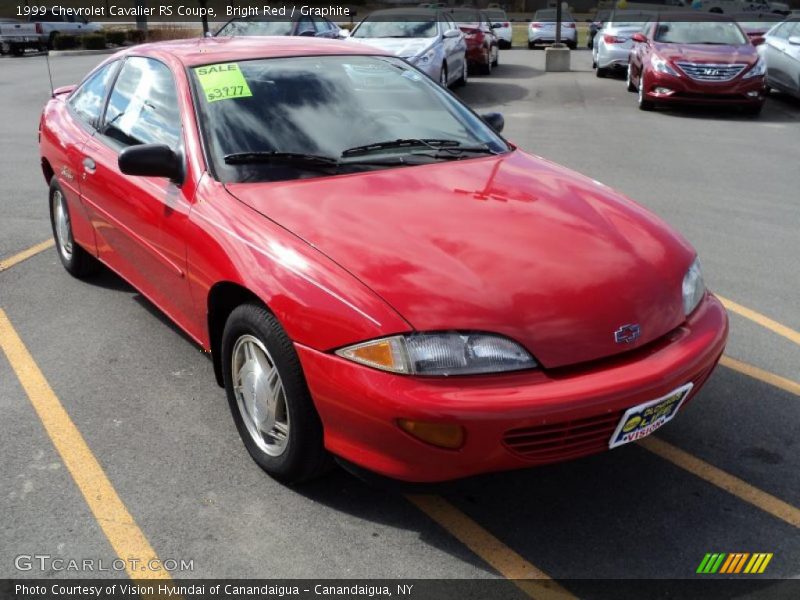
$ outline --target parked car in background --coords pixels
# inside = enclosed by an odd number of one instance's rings
[[[57,89],[39,120],[40,157],[57,256],[70,275],[86,278],[100,262],[124,278],[210,355],[216,382],[222,387],[244,447],[261,469],[283,482],[296,483],[324,473],[332,454],[350,469],[407,481],[430,482],[551,463],[607,451],[650,435],[694,401],[724,352],[729,323],[722,303],[706,289],[696,251],[684,237],[646,209],[596,181],[517,148],[499,136],[499,114],[481,116],[402,60],[365,45],[285,37],[259,45],[246,38],[180,40],[125,49],[98,65],[79,86]],[[66,318],[59,326],[76,339],[93,324]]]
[[[599,10],[596,14],[594,19],[590,21],[588,29],[587,40],[587,47],[591,49],[593,46],[595,37],[598,31],[601,29],[612,12],[609,10]]]
[[[47,44],[42,34],[41,25],[33,23],[26,23],[16,19],[10,18],[0,18],[0,54],[7,54],[22,55],[26,49],[47,50]]]
[[[480,11],[490,23],[498,39],[499,49],[507,49],[512,47],[513,31],[511,22],[504,10],[495,8],[491,8]]]
[[[775,26],[767,33],[764,44],[759,48],[766,63],[766,86],[786,93],[800,99],[800,17],[794,17]]]
[[[731,16],[739,25],[748,37],[752,40],[759,38],[763,38],[770,29],[776,24],[784,20],[784,16],[773,13],[738,13]]]
[[[95,33],[101,32],[103,28],[101,24],[96,22],[92,22],[82,17],[71,15],[63,15],[53,12],[47,12],[43,14],[32,16],[28,19],[31,23],[35,23],[42,42],[46,43],[48,48],[52,49],[54,44],[55,37],[59,34],[64,34],[80,36]]]
[[[765,63],[753,45],[735,21],[722,15],[702,14],[687,12],[660,15],[658,19],[648,24],[641,33],[634,34],[635,48],[631,51],[628,72],[628,90],[638,92],[639,109],[649,110],[658,105],[681,103],[735,105],[753,114],[759,114],[765,101]]]
[[[696,10],[713,13],[731,15],[743,12],[760,13],[773,13],[782,15],[786,15],[790,12],[789,5],[783,2],[768,0],[694,0],[691,7]]]
[[[466,44],[466,56],[469,67],[486,75],[490,74],[493,67],[497,66],[499,61],[499,41],[493,29],[490,21],[479,10],[470,8],[448,9],[448,14],[453,18],[457,25],[463,33]]]
[[[555,43],[556,39],[556,9],[542,9],[535,12],[533,19],[528,28],[528,45],[529,49],[534,49],[538,46]],[[570,13],[566,11],[562,11],[562,21],[560,31],[562,43],[566,44],[569,48],[574,49],[577,47],[577,31],[576,24]]]
[[[300,36],[330,38],[337,38],[344,37],[342,29],[335,23],[323,17],[297,14],[292,20],[261,18],[233,18],[225,24],[216,32],[215,36],[223,37],[252,36]]]
[[[455,85],[465,85],[468,80],[468,67],[465,36],[449,14],[441,10],[419,9],[387,9],[372,12],[353,29],[350,39],[378,48],[403,58],[438,82],[444,87]]]
[[[621,71],[628,68],[629,55],[634,45],[632,37],[635,33],[641,32],[646,23],[655,17],[657,13],[649,12],[622,10],[614,10],[597,35],[592,49],[593,63],[597,77],[604,77],[614,70]]]

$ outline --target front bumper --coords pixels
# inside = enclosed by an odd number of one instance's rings
[[[707,82],[694,80],[684,75],[677,77],[667,74],[652,71],[648,71],[645,77],[645,94],[648,100],[664,104],[673,103],[707,105],[756,105],[763,104],[766,98],[764,77],[754,77],[747,79],[737,78],[728,82]],[[655,89],[660,87],[672,90],[670,94],[656,93]]]
[[[686,383],[694,382],[693,396],[709,376],[724,350],[728,329],[727,315],[718,300],[709,293],[684,325],[647,346],[613,358],[575,367],[473,377],[427,378],[395,375],[361,366],[331,354],[296,345],[311,393],[324,426],[327,450],[363,468],[396,479],[419,482],[443,481],[487,472],[513,469],[561,461],[606,450],[612,432],[626,409],[661,396]],[[399,418],[463,425],[466,432],[465,444],[458,450],[446,450],[424,443],[402,431],[396,423]]]

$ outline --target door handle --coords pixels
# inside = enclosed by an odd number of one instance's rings
[[[95,173],[96,169],[96,164],[93,159],[89,157],[85,157],[83,160],[83,165],[85,173],[91,174]]]

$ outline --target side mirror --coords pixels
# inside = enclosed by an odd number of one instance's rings
[[[757,36],[750,39],[753,46],[757,46],[761,45],[765,42],[765,38],[761,36]],[[797,42],[800,43],[800,40]]]
[[[504,118],[502,114],[495,112],[491,112],[480,115],[483,120],[497,133],[501,133],[504,127]]]
[[[800,36],[790,36],[788,39],[788,43],[796,46],[800,45]]]
[[[647,39],[645,35],[641,33],[638,32],[634,34],[631,38],[634,42],[641,43],[647,43]]]
[[[443,35],[444,38],[456,38],[460,36],[462,32],[458,29],[451,29],[446,31],[445,31]]]
[[[144,144],[124,148],[118,158],[118,165],[121,172],[128,175],[138,176],[165,177],[178,183],[182,183],[184,175],[182,161],[179,155],[166,145],[160,144]]]
[[[349,30],[343,28],[338,31],[338,37],[342,39],[346,39],[350,37],[351,33]]]

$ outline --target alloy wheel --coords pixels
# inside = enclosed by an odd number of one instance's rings
[[[73,241],[71,229],[71,225],[65,199],[60,190],[56,190],[52,195],[53,211],[55,222],[55,228],[56,240],[59,252],[66,261],[71,261],[73,253]]]

